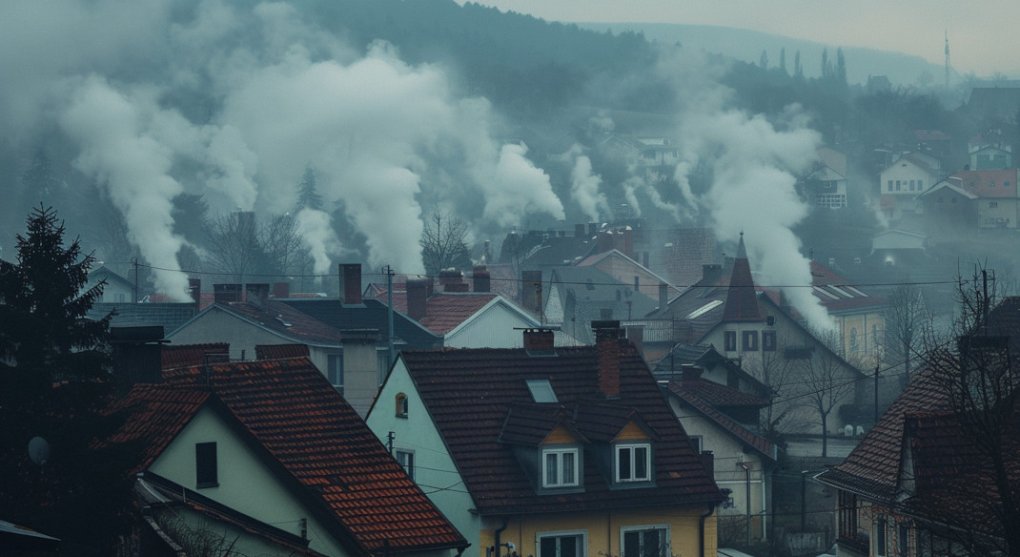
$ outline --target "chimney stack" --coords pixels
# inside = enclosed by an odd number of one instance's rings
[[[245,285],[246,301],[251,304],[263,310],[267,310],[269,297],[270,285],[267,283],[249,283]]]
[[[201,280],[197,278],[188,278],[189,288],[189,294],[194,303],[196,313],[201,309]]]
[[[664,282],[659,283],[658,296],[658,308],[661,310],[667,307],[669,300],[669,285]]]
[[[340,287],[341,303],[347,305],[362,304],[361,288],[362,284],[361,269],[361,263],[354,263],[352,264],[339,264],[340,276]]]
[[[606,398],[617,398],[620,394],[620,322],[615,320],[597,320],[590,323],[595,334],[597,359],[597,377],[599,389]]]
[[[526,351],[531,352],[550,352],[554,350],[554,332],[550,329],[525,329],[523,332],[523,346]]]
[[[413,319],[419,321],[427,316],[428,281],[421,279],[407,279],[406,286],[407,314]]]
[[[461,283],[463,278],[462,273],[456,269],[451,268],[447,269],[441,270],[439,274],[439,284],[442,288],[444,292],[458,291],[456,286],[452,290],[449,286]]]
[[[472,274],[473,290],[475,292],[490,292],[491,288],[491,276],[485,265],[474,266]]]
[[[214,303],[229,303],[241,301],[242,285],[235,283],[227,283],[223,284],[214,284]]]

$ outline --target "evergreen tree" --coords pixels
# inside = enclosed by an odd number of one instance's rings
[[[322,210],[322,200],[321,196],[317,191],[317,187],[316,177],[313,169],[309,166],[305,170],[299,185],[299,195],[296,209],[299,210],[307,208],[318,210]]]
[[[769,64],[769,60],[768,55],[766,50],[763,50],[760,56],[759,64],[762,69],[768,69]]]
[[[799,50],[795,51],[794,64],[794,78],[799,80],[804,78],[803,67],[801,61],[801,55]]]
[[[843,85],[847,84],[846,64],[844,54],[841,48],[837,48],[837,54],[835,72],[835,77],[839,83]]]
[[[779,67],[781,71],[782,71],[784,75],[788,75],[787,65],[786,63],[786,59],[785,46],[780,51],[779,63]]]
[[[126,472],[133,457],[131,448],[100,445],[119,425],[118,417],[103,412],[112,389],[109,374],[109,316],[99,321],[87,320],[86,313],[102,293],[102,285],[84,289],[92,257],[83,256],[77,239],[65,248],[63,240],[64,229],[52,209],[39,207],[27,219],[27,235],[17,237],[17,263],[0,261],[0,425],[0,474],[4,486],[0,491],[0,516],[61,538],[68,555],[111,555],[117,536],[127,523],[123,514],[129,510],[131,478]],[[29,456],[28,445],[35,436],[46,440],[49,450]]]
[[[832,77],[833,70],[831,62],[829,59],[828,50],[823,48],[821,59],[821,76],[824,81]]]

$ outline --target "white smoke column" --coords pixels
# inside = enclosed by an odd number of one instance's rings
[[[244,211],[250,211],[254,208],[258,192],[254,179],[257,168],[258,157],[249,149],[239,131],[233,127],[228,125],[223,127],[207,126],[205,131],[212,136],[208,138],[208,147],[205,151],[207,162],[219,171],[216,175],[207,180],[208,186],[225,195],[234,208]]]
[[[688,172],[700,163],[710,165],[714,174],[710,190],[697,202],[712,216],[719,239],[735,243],[743,230],[752,263],[760,266],[764,274],[780,285],[789,286],[783,290],[791,303],[814,329],[831,330],[835,325],[809,287],[812,283],[809,260],[801,254],[801,243],[791,229],[808,214],[808,207],[795,192],[796,176],[806,171],[816,158],[816,150],[821,140],[818,133],[806,127],[806,122],[795,106],[782,115],[784,127],[781,132],[761,115],[753,116],[724,106],[729,92],[717,84],[705,82],[707,67],[687,59],[668,64],[670,75],[675,78],[683,109],[679,117],[680,146],[684,159],[677,169],[685,185]]]
[[[322,211],[314,209],[306,208],[297,213],[295,220],[295,231],[301,238],[313,259],[313,269],[316,274],[323,275],[331,272],[331,255],[339,255],[341,248],[330,224],[330,216]]]
[[[129,99],[114,89],[103,79],[91,76],[74,93],[61,121],[68,134],[81,145],[82,150],[75,162],[76,167],[103,185],[114,204],[123,215],[127,224],[129,240],[137,246],[145,260],[155,267],[154,274],[157,289],[176,300],[188,301],[188,283],[186,275],[180,272],[176,257],[183,243],[182,239],[173,233],[172,199],[182,191],[181,185],[168,174],[172,163],[172,151],[145,132],[147,115],[139,111]]]
[[[600,214],[609,214],[609,208],[607,198],[599,189],[602,181],[601,177],[592,173],[592,167],[590,159],[586,155],[580,154],[576,157],[571,173],[571,195],[590,222],[600,222]]]
[[[522,144],[507,144],[502,147],[495,171],[493,186],[487,190],[487,199],[483,217],[505,227],[520,223],[527,212],[545,212],[560,220],[566,219],[562,203],[552,191],[549,176],[526,158],[527,146]]]

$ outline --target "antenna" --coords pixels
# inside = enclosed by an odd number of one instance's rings
[[[944,84],[947,91],[949,88],[950,60],[950,48],[948,38],[948,33],[947,28],[944,32],[944,45],[945,43],[944,51],[945,57],[944,72],[945,72],[944,79],[945,81]]]

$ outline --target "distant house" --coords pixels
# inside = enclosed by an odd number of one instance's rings
[[[942,178],[941,164],[939,160],[931,156],[916,152],[910,152],[899,156],[889,165],[881,171],[879,187],[881,209],[891,218],[900,218],[904,212],[911,213],[915,210],[914,202],[917,195],[927,190]]]
[[[957,172],[952,177],[958,179],[963,189],[975,196],[977,213],[976,226],[982,228],[1017,228],[1020,217],[1020,199],[1018,193],[1017,181],[1020,180],[1020,171],[1015,167],[996,170],[974,170]]]
[[[593,321],[614,319],[621,320],[633,319],[648,314],[658,306],[655,301],[634,288],[633,283],[621,283],[616,278],[593,267],[581,267],[571,266],[550,269],[543,315],[548,324],[560,326],[563,331],[585,345],[594,341],[591,325]]]
[[[977,212],[979,203],[977,195],[963,186],[963,181],[958,177],[952,176],[939,182],[920,195],[918,199],[924,214],[924,222],[929,233],[937,236],[957,234],[974,229],[978,222]]]
[[[89,289],[101,282],[105,281],[102,297],[96,302],[113,303],[131,303],[135,301],[135,284],[119,274],[104,265],[92,270],[88,274],[87,279],[84,289]]]
[[[978,171],[985,170],[997,170],[1009,168],[1013,166],[1012,159],[1012,148],[1009,144],[1001,143],[988,143],[980,141],[970,143],[968,151],[970,162],[970,170]]]
[[[810,264],[812,277],[812,292],[821,303],[836,324],[842,353],[862,365],[869,368],[879,363],[883,350],[886,327],[885,322],[886,302],[884,298],[871,293],[861,287],[851,285],[849,280],[819,262],[812,260]]]
[[[716,506],[723,498],[704,459],[695,450],[664,399],[652,375],[633,346],[620,338],[619,323],[598,323],[597,346],[557,347],[550,330],[525,330],[523,349],[466,349],[402,353],[366,420],[378,437],[391,440],[395,453],[415,480],[474,546],[475,556],[492,555],[494,550],[538,557],[716,555]]]
[[[835,209],[845,208],[848,204],[847,191],[847,170],[846,155],[841,152],[829,147],[820,147],[817,151],[819,158],[819,164],[814,170],[804,181],[807,196],[815,206],[824,208]]]
[[[405,473],[359,417],[306,357],[285,360],[221,363],[182,368],[166,373],[163,384],[138,384],[115,405],[129,416],[111,442],[139,444],[142,457],[135,467],[140,511],[129,551],[142,555],[193,555],[205,550],[247,555],[357,556],[396,555],[431,557],[458,554],[469,544]]]
[[[579,267],[591,267],[611,276],[620,283],[631,285],[634,290],[640,292],[651,299],[658,299],[661,285],[668,285],[668,293],[670,297],[679,293],[679,289],[669,285],[667,280],[618,249],[613,249],[590,255],[575,264]]]

